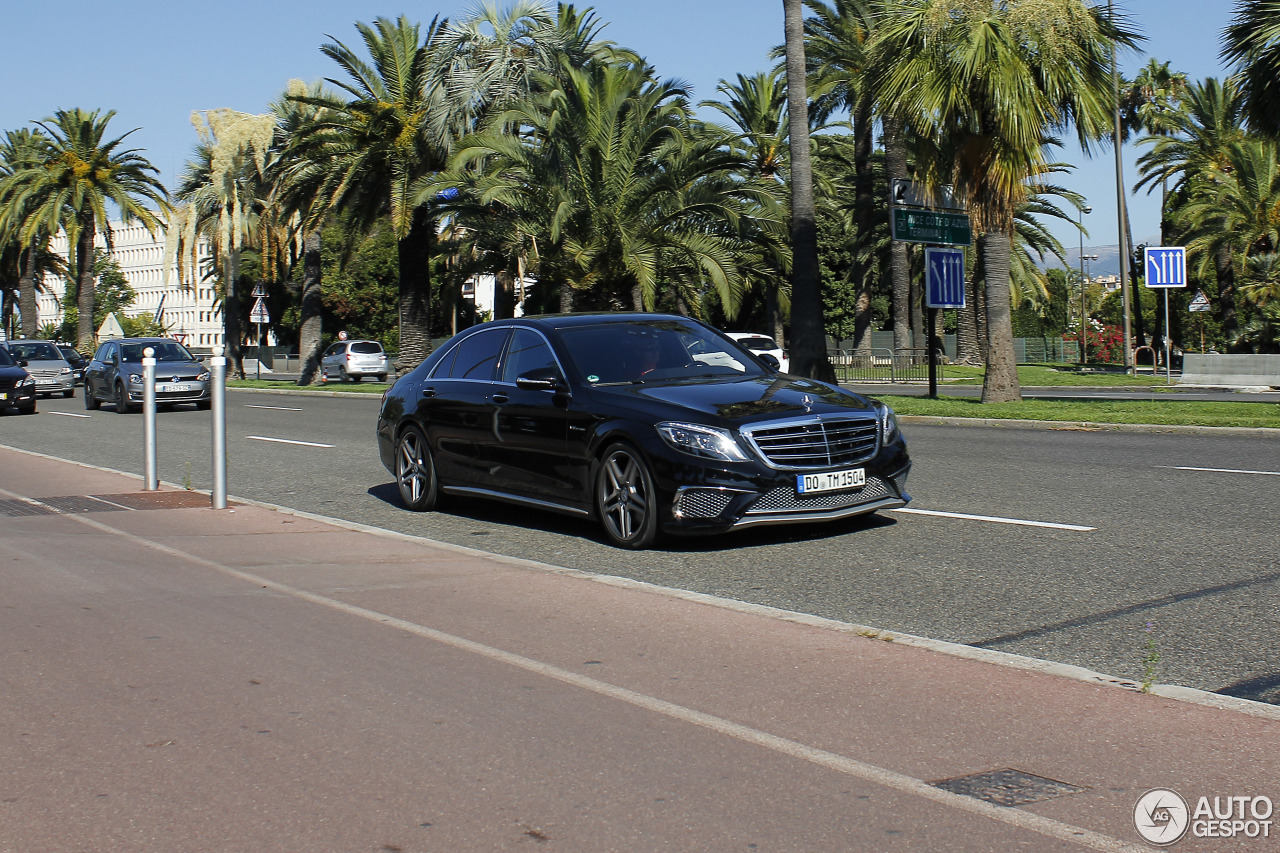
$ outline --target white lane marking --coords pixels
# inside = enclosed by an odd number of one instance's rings
[[[1087,526],[988,516],[908,508],[897,508],[889,511],[900,513],[923,515],[1006,524],[1086,532],[1095,530],[1097,528]]]
[[[1243,474],[1280,476],[1280,472],[1276,471],[1266,471],[1235,469],[1226,469],[1182,466],[1158,466],[1156,467],[1177,470],[1201,472]]]
[[[45,411],[44,414],[56,415],[79,418],[91,418],[91,415],[76,413],[71,413],[55,411]]]
[[[336,445],[303,441],[253,435],[247,435],[246,439],[277,443],[325,448],[332,448]]]
[[[302,411],[302,409],[297,407],[267,406],[265,405],[245,404],[245,408],[249,408],[286,411]]]
[[[159,552],[290,597],[393,628],[445,645],[570,685],[748,743],[945,806],[1036,833],[1107,853],[1146,853],[1149,848],[1029,812],[996,805],[978,799],[937,788],[920,779],[811,746],[664,700],[569,671],[559,667],[460,637],[390,615],[339,601],[203,558],[79,515],[64,515],[68,519]],[[0,494],[22,497],[0,488]]]

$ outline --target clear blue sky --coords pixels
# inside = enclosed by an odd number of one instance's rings
[[[292,77],[312,82],[339,70],[317,49],[332,36],[354,47],[360,43],[353,22],[405,14],[425,25],[436,14],[459,17],[476,7],[470,0],[444,0],[441,5],[401,4],[383,6],[347,0],[222,0],[212,3],[190,3],[185,0],[125,0],[109,3],[69,0],[62,3],[15,3],[5,10],[6,36],[0,56],[0,130],[16,129],[62,108],[116,109],[111,127],[117,134],[138,128],[131,138],[171,184],[197,140],[188,118],[193,111],[221,107],[261,113]],[[579,9],[590,7],[608,24],[603,35],[644,55],[663,77],[679,78],[693,85],[696,100],[715,98],[717,81],[768,69],[770,49],[782,41],[782,0],[590,0],[576,3]],[[1147,38],[1144,55],[1122,57],[1122,67],[1131,74],[1153,56],[1196,79],[1224,74],[1218,58],[1221,32],[1234,13],[1232,0],[1116,0]],[[1118,243],[1114,158],[1109,148],[1088,161],[1072,146],[1060,158],[1079,167],[1059,182],[1086,195],[1094,210],[1086,219],[1086,247]],[[1142,193],[1130,199],[1135,242],[1149,241],[1158,235],[1158,197]],[[1136,182],[1136,151],[1126,145],[1124,175],[1129,188]],[[1069,249],[1079,244],[1074,227],[1058,226],[1053,231]]]

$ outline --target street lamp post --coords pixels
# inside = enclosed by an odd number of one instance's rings
[[[1079,341],[1080,347],[1079,357],[1081,366],[1085,365],[1085,341],[1084,318],[1084,283],[1085,277],[1083,243],[1083,215],[1092,213],[1092,207],[1087,205],[1080,208],[1078,218],[1079,244],[1080,283],[1082,296],[1081,300],[1080,331]]]
[[[1086,288],[1091,276],[1090,275],[1091,271],[1090,262],[1098,260],[1099,256],[1096,254],[1083,255],[1083,260],[1085,264],[1085,272],[1081,282],[1081,310],[1082,336],[1082,364],[1084,364],[1087,336],[1084,327],[1087,317]]]

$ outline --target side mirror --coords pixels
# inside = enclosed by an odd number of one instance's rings
[[[557,371],[553,368],[547,367],[529,371],[517,377],[516,382],[517,387],[523,390],[539,390],[556,391],[565,389]]]

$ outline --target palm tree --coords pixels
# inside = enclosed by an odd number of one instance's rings
[[[791,169],[792,315],[792,337],[790,365],[793,373],[824,381],[835,382],[835,372],[827,353],[817,251],[816,207],[814,199],[807,94],[805,39],[802,0],[783,0]]]
[[[742,279],[734,257],[744,241],[738,228],[753,208],[770,203],[771,195],[763,186],[734,179],[746,162],[726,146],[727,135],[691,123],[685,88],[653,79],[649,67],[617,62],[576,69],[566,57],[556,75],[542,75],[533,95],[494,117],[489,130],[461,139],[450,172],[417,185],[419,204],[437,197],[448,187],[461,189],[457,199],[443,206],[479,230],[506,234],[489,240],[512,247],[537,248],[542,283],[560,288],[562,309],[568,309],[568,294],[603,307],[654,308],[663,282],[674,290],[673,296],[696,312],[704,280],[714,289],[731,316],[741,295]]]
[[[1230,152],[1233,146],[1245,139],[1243,99],[1230,79],[1220,82],[1213,77],[1187,87],[1180,110],[1174,113],[1170,135],[1144,137],[1138,143],[1151,148],[1137,159],[1140,178],[1135,187],[1166,185],[1170,196],[1168,203],[1170,217],[1178,219],[1177,210],[1195,195],[1200,184],[1217,184],[1230,170]],[[1230,247],[1223,241],[1218,241],[1213,251],[1200,252],[1200,263],[1215,273],[1218,284],[1217,313],[1227,337],[1234,335],[1237,318],[1235,299],[1235,274]]]
[[[1013,348],[1010,288],[1010,258],[1016,213],[1032,191],[1029,182],[1044,169],[1046,143],[1056,131],[1073,125],[1084,145],[1109,134],[1114,93],[1109,69],[1112,46],[1133,47],[1136,37],[1102,12],[1077,0],[1007,0],[988,3],[971,0],[894,0],[886,8],[885,20],[873,36],[872,84],[886,113],[910,122],[929,121],[916,129],[947,143],[954,156],[944,163],[924,164],[924,176],[931,185],[950,183],[967,203],[980,246],[987,317],[987,362],[982,401],[1001,402],[1021,399]]]
[[[109,247],[113,244],[107,203],[111,201],[123,223],[139,222],[152,233],[163,227],[157,211],[145,206],[149,202],[157,207],[161,215],[168,213],[167,193],[158,178],[158,171],[135,149],[121,149],[121,144],[133,131],[113,139],[106,139],[107,126],[116,113],[76,109],[61,110],[38,124],[50,138],[43,156],[38,163],[25,165],[0,182],[0,208],[19,212],[11,223],[23,245],[33,245],[43,236],[64,228],[75,247],[75,267],[78,277],[78,346],[89,351],[94,343],[95,286],[92,261],[95,238],[101,233]]]
[[[1236,16],[1225,31],[1221,57],[1236,68],[1235,80],[1244,103],[1250,126],[1254,131],[1273,137],[1280,137],[1280,5],[1273,0],[1237,0]]]
[[[356,24],[371,62],[366,62],[352,49],[336,39],[320,49],[346,73],[346,79],[326,78],[343,94],[291,96],[294,100],[318,110],[315,120],[294,138],[286,156],[306,161],[296,180],[316,186],[315,200],[305,225],[312,230],[327,214],[341,210],[358,227],[369,229],[381,216],[388,215],[397,240],[399,269],[400,370],[410,369],[430,353],[431,248],[436,224],[429,206],[416,203],[410,189],[416,180],[445,168],[451,144],[445,117],[448,94],[431,74],[433,41],[440,38],[444,25],[438,17],[431,22],[424,38],[418,26],[402,16],[395,21],[380,17],[372,24]]]
[[[18,307],[22,317],[22,333],[28,337],[36,337],[38,326],[36,293],[40,286],[37,270],[39,259],[46,251],[50,236],[47,232],[37,233],[29,244],[24,244],[18,237],[15,229],[6,223],[21,221],[24,211],[15,206],[4,211],[0,223],[0,242],[15,269],[19,295]],[[18,172],[39,164],[47,149],[48,139],[39,130],[23,129],[7,132],[0,144],[0,184]]]
[[[187,164],[175,195],[186,204],[174,212],[169,243],[177,249],[180,270],[186,257],[194,267],[199,236],[209,238],[221,277],[225,344],[235,376],[244,377],[239,290],[241,251],[251,246],[269,256],[271,220],[266,200],[270,190],[267,173],[276,123],[274,114],[252,115],[226,109],[208,110],[196,127],[200,137],[195,159]]]
[[[699,106],[715,110],[727,117],[737,131],[732,144],[748,162],[745,177],[782,186],[789,172],[788,118],[786,89],[782,69],[775,69],[748,77],[738,74],[736,84],[721,80],[716,90],[726,99],[702,101]],[[765,289],[765,325],[777,342],[785,341],[784,321],[789,302],[785,279],[786,265],[770,262],[770,258],[778,258],[780,246],[763,231],[764,243],[759,259],[760,276],[753,276]]]

